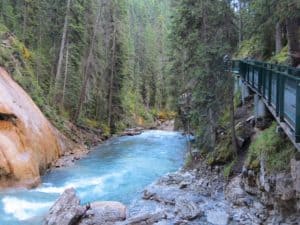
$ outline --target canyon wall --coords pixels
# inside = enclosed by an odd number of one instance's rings
[[[4,69],[0,67],[0,188],[16,185],[32,187],[38,184],[40,180],[40,174],[51,166],[52,162],[59,158],[64,151],[65,146],[58,131],[54,128],[29,96],[10,76]]]

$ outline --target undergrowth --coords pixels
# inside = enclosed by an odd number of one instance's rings
[[[246,166],[254,170],[258,170],[259,168],[261,158],[265,158],[266,168],[267,172],[276,172],[281,171],[288,170],[290,166],[290,160],[295,153],[295,149],[291,142],[285,138],[281,137],[276,131],[276,123],[274,122],[270,127],[260,133],[258,137],[251,143],[247,157],[246,162]]]
[[[236,159],[232,161],[225,166],[223,172],[224,178],[228,180],[232,173],[233,168],[236,162]]]

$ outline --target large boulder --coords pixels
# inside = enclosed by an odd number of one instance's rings
[[[233,203],[234,205],[238,206],[242,206],[249,205],[250,200],[247,194],[244,190],[241,185],[242,179],[241,181],[241,176],[236,176],[229,182],[225,189],[225,195],[226,199]]]
[[[290,174],[291,173],[278,173],[276,176],[276,183],[275,196],[279,198],[283,201],[287,201],[291,200],[296,197],[295,191],[293,185],[293,180]]]
[[[122,221],[126,219],[126,206],[119,202],[116,202],[109,201],[105,202],[94,202],[90,204],[89,208],[86,212],[84,216],[78,225],[85,225],[104,224],[112,224],[118,221]]]
[[[50,166],[52,162],[56,160],[62,153],[64,147],[57,130],[52,126],[29,96],[9,75],[4,69],[0,67],[0,154],[0,187],[5,187],[18,184],[25,186],[33,186],[38,184],[40,179],[40,174]]]
[[[44,221],[44,225],[94,225],[98,224],[105,225],[109,225],[114,224],[119,221],[122,221],[126,219],[126,207],[122,203],[116,202],[95,202],[82,206],[79,199],[76,195],[75,190],[72,188],[66,190],[54,204],[50,209]]]
[[[199,207],[195,202],[185,198],[186,197],[179,196],[175,201],[175,210],[178,215],[181,219],[188,220],[192,220],[204,214],[200,209]]]
[[[78,224],[78,223],[80,219],[85,213],[87,209],[86,207],[80,205],[80,201],[78,197],[76,195],[75,190],[72,188],[64,191],[64,192],[60,197],[50,209],[48,214],[45,219],[44,224],[45,225],[73,225]]]

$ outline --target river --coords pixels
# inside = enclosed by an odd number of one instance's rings
[[[83,204],[89,202],[110,200],[119,201],[125,204],[129,204],[133,200],[140,197],[143,188],[158,178],[166,173],[175,171],[182,166],[186,147],[186,140],[184,136],[177,132],[157,131],[147,131],[137,136],[128,136],[112,138],[99,146],[92,151],[84,158],[78,161],[72,167],[55,169],[42,177],[42,184],[37,188],[32,190],[18,189],[14,189],[0,193],[0,225],[38,225],[42,224],[42,218],[54,202],[65,189],[71,187],[75,188]]]

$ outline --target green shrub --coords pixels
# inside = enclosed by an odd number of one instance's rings
[[[247,157],[246,162],[246,166],[252,169],[257,170],[259,169],[259,163],[262,156],[266,161],[266,169],[268,172],[275,171],[280,171],[287,170],[289,167],[291,158],[295,152],[295,148],[287,138],[281,137],[276,131],[276,123],[274,122],[269,128],[260,133],[258,137],[251,143]]]
[[[226,179],[227,179],[231,176],[232,172],[232,170],[236,162],[236,160],[233,160],[233,161],[229,163],[224,167],[223,174],[225,178]]]
[[[256,57],[261,55],[261,44],[258,38],[255,36],[248,40],[244,40],[240,46],[237,53],[235,54],[234,58],[240,59],[248,57]]]
[[[242,101],[242,95],[240,90],[236,92],[234,96],[234,107],[236,108],[240,106],[242,102],[241,99]]]
[[[104,136],[109,137],[111,133],[109,126],[106,124],[102,123],[101,125],[100,123],[100,128],[102,131]]]
[[[223,127],[227,127],[229,125],[230,121],[230,111],[229,107],[226,107],[224,111],[223,112],[223,113],[219,119],[219,124]]]
[[[218,165],[223,165],[229,162],[235,158],[235,153],[233,150],[231,138],[231,136],[230,134],[226,134],[220,139],[219,139],[216,147],[214,151],[210,152],[207,156],[207,163],[210,165],[215,165],[220,164]]]
[[[288,55],[288,48],[286,45],[280,52],[272,57],[272,58],[268,61],[272,63],[287,64],[289,56]]]

